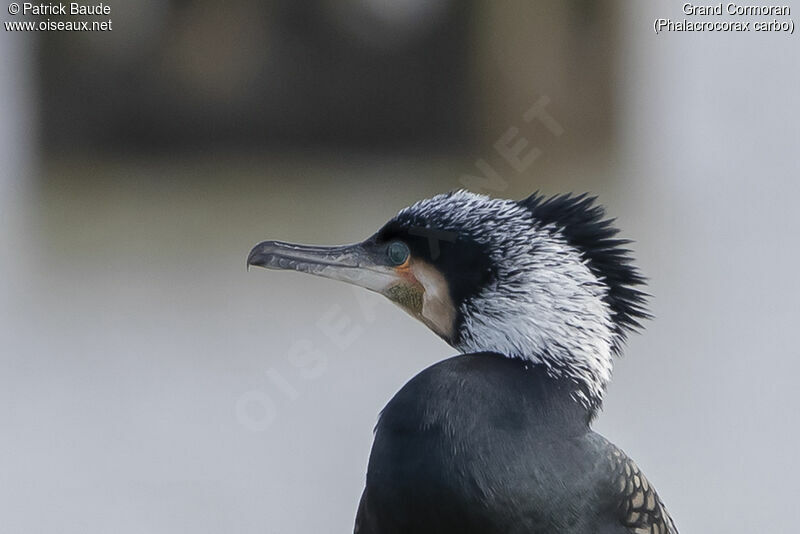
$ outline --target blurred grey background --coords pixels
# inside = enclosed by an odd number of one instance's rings
[[[394,392],[421,369],[453,351],[383,298],[322,280],[243,268],[250,245],[267,238],[320,243],[349,242],[366,237],[407,203],[465,185],[497,196],[520,198],[532,192],[595,191],[630,239],[652,289],[654,318],[619,362],[597,428],[634,457],[663,496],[682,532],[795,532],[798,468],[798,295],[800,59],[797,37],[781,33],[652,33],[655,17],[682,18],[680,2],[335,0],[293,1],[111,1],[113,31],[104,33],[0,33],[0,288],[0,530],[11,533],[351,532],[377,414]],[[508,144],[524,139],[540,155],[521,171],[510,166],[494,148],[499,138]],[[550,122],[523,118],[533,104],[545,108]],[[481,190],[486,166],[499,175]]]

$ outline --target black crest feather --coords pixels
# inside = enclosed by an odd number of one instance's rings
[[[628,332],[639,329],[641,325],[639,321],[651,317],[646,309],[646,302],[649,295],[637,288],[645,284],[645,280],[633,264],[631,252],[627,247],[631,240],[615,238],[619,230],[613,226],[614,219],[606,219],[604,208],[596,203],[597,197],[582,194],[575,196],[567,194],[546,198],[537,192],[519,203],[530,210],[534,218],[544,226],[552,225],[572,246],[579,250],[591,271],[609,287],[606,301],[611,309],[619,341],[624,341]]]

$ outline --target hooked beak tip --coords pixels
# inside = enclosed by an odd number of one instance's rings
[[[263,242],[254,246],[249,253],[247,259],[246,264],[248,272],[251,266],[257,266],[264,267],[267,262],[267,254],[265,250],[272,242]]]

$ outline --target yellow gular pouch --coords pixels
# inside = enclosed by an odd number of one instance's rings
[[[424,291],[421,285],[417,284],[411,284],[406,282],[402,282],[388,288],[386,292],[386,297],[393,301],[413,315],[421,317],[423,308],[423,295]]]

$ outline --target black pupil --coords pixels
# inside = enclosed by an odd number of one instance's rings
[[[405,262],[409,255],[409,251],[408,247],[404,243],[397,241],[390,243],[388,250],[388,255],[389,259],[393,265],[400,265]]]

